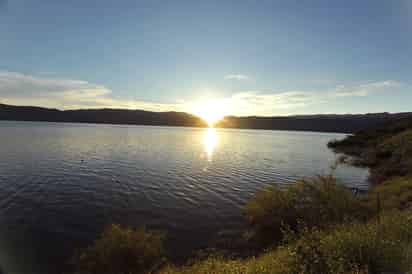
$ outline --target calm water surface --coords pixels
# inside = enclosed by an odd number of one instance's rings
[[[160,127],[22,122],[0,122],[0,266],[5,273],[37,273],[56,272],[63,258],[71,254],[73,248],[85,245],[95,238],[105,224],[118,223],[135,226],[143,225],[168,231],[170,245],[173,252],[188,250],[205,246],[218,230],[235,228],[241,221],[241,208],[254,193],[263,187],[274,183],[289,184],[300,178],[329,173],[336,156],[325,146],[329,140],[342,138],[346,135],[302,132]],[[334,172],[345,185],[366,188],[367,170],[344,166]],[[178,246],[179,250],[173,251]]]

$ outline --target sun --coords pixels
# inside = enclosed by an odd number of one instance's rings
[[[198,116],[207,122],[210,127],[213,127],[219,120],[223,119],[224,116],[212,109],[206,109],[198,113]]]
[[[193,113],[201,118],[208,123],[209,127],[213,127],[216,123],[224,118],[226,112],[224,104],[220,101],[216,100],[212,100],[208,101],[200,102],[193,107]]]

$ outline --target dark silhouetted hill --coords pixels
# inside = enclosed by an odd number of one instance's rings
[[[307,131],[334,132],[341,133],[352,133],[375,126],[376,125],[406,117],[412,117],[412,112],[406,113],[397,113],[393,114],[389,113],[360,114],[328,115],[304,115],[298,116],[276,117],[236,117],[232,116],[228,117],[216,124],[216,127],[252,129],[265,129]]]
[[[0,104],[0,120],[29,121],[63,122],[90,123],[124,124],[143,125],[175,126],[206,127],[208,124],[198,117],[187,113],[179,112],[154,112],[138,110],[112,109],[98,109],[68,110],[62,111],[60,110],[37,107],[15,106]]]
[[[172,126],[206,127],[207,123],[197,116],[182,112],[153,112],[140,110],[110,109],[61,110],[27,106],[15,106],[0,104],[0,120],[29,121],[66,122],[122,124]],[[230,116],[219,122],[215,125],[216,127],[250,129],[283,130],[311,131],[332,132],[351,133],[405,117],[412,117],[412,113],[398,113],[394,114],[386,113],[376,113],[372,114],[340,115],[309,115],[278,117],[238,117]]]

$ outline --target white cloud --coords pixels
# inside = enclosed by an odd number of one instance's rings
[[[247,80],[250,78],[246,75],[242,74],[229,74],[224,77],[225,80]]]
[[[310,93],[298,91],[281,92],[279,93],[263,94],[257,91],[245,92],[237,93],[230,97],[228,104],[228,106],[237,111],[232,111],[238,115],[259,115],[288,114],[293,109],[297,109],[308,105],[314,102],[314,96]]]
[[[340,85],[335,88],[334,95],[338,97],[344,97],[355,96],[357,97],[362,96],[367,96],[375,92],[381,92],[390,91],[395,89],[401,86],[400,82],[389,80],[386,81],[370,82],[369,83],[361,84],[354,86],[350,86]]]
[[[198,102],[181,100],[170,103],[148,102],[146,101],[116,98],[110,89],[102,85],[95,84],[80,80],[61,79],[41,77],[12,72],[0,71],[0,103],[19,105],[31,105],[63,109],[92,108],[116,108],[139,109],[154,111],[185,111],[196,113],[196,107],[203,102]],[[332,102],[345,97],[363,97],[378,92],[390,92],[398,89],[402,84],[396,81],[389,80],[385,81],[370,82],[354,85],[340,85],[328,90],[320,91],[304,91],[300,90],[292,91],[263,92],[259,91],[247,91],[234,93],[230,96],[222,98],[209,98],[214,103],[219,105],[226,115],[248,116],[255,115],[263,115],[267,116],[278,115],[301,114],[308,111],[303,108],[316,104]]]
[[[160,103],[135,100],[117,99],[113,97],[112,91],[108,88],[102,85],[93,84],[86,81],[62,79],[54,79],[23,74],[20,73],[0,71],[0,102],[8,104],[21,105],[31,105],[63,109],[92,108],[118,108],[141,109],[153,111],[185,111],[194,112],[194,106],[199,105],[199,102],[191,102],[180,100],[175,103]],[[308,105],[313,99],[311,94],[299,91],[284,92],[269,94],[263,94],[257,91],[250,91],[234,93],[231,97],[214,100],[225,106],[226,115],[234,114],[237,115],[267,115],[280,114],[286,111]]]
[[[170,104],[149,102],[134,100],[117,99],[112,96],[112,91],[104,86],[90,83],[86,81],[59,79],[53,79],[12,72],[0,71],[0,102],[8,104],[23,105],[32,105],[63,109],[88,108],[105,108],[103,107],[118,108],[143,109],[153,111],[183,111],[182,103]]]
[[[268,92],[264,93],[257,91],[252,91],[236,93],[229,98],[221,99],[226,106],[227,112],[239,116],[264,115],[264,116],[283,115],[300,114],[304,113],[303,108],[316,104],[322,104],[335,101],[342,97],[362,97],[370,95],[377,92],[391,92],[396,90],[403,85],[396,81],[389,80],[383,81],[372,82],[349,86],[337,86],[331,90],[317,91],[302,91]]]

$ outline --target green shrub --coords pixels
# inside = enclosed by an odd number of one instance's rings
[[[371,181],[375,183],[379,183],[396,176],[405,176],[412,173],[412,130],[407,130],[390,137],[388,137],[380,142],[373,151],[377,160],[371,173]]]
[[[211,257],[201,261],[196,262],[191,265],[182,267],[168,266],[161,270],[158,274],[173,274],[177,273],[182,274],[190,274],[194,273],[199,274],[225,274],[246,273],[246,266],[239,260],[235,260],[227,259],[216,257]]]
[[[412,219],[410,213],[401,213],[397,212],[383,217],[380,222],[374,220],[366,224],[362,224],[342,225],[331,231],[323,231],[315,229],[307,230],[300,235],[301,238],[290,248],[291,253],[295,257],[296,271],[300,273],[345,273],[363,270],[369,273],[380,273],[384,272],[395,273],[403,273],[411,267],[410,249],[412,237]]]
[[[168,266],[161,270],[158,274],[187,274],[191,273],[204,274],[286,274],[345,274],[404,273],[411,269],[412,216],[410,212],[393,212],[389,215],[383,215],[379,222],[372,220],[368,223],[346,224],[323,230],[316,228],[306,228],[297,233],[295,241],[267,252],[260,256],[244,260],[228,259],[220,257],[212,257],[205,260],[198,261],[191,265],[182,267]]]
[[[84,274],[126,274],[144,273],[152,269],[162,261],[163,246],[162,248],[163,234],[156,232],[150,232],[143,228],[140,228],[136,230],[129,228],[122,227],[118,225],[112,225],[105,229],[100,238],[95,241],[93,245],[85,249],[75,256],[72,261],[75,269],[75,273]]]
[[[264,244],[272,243],[278,241],[282,238],[282,229],[287,228],[287,229],[296,230],[300,224],[309,227],[325,227],[333,224],[366,219],[371,213],[368,207],[359,199],[343,186],[338,184],[335,178],[329,176],[324,177],[318,177],[314,179],[301,181],[282,189],[278,186],[273,186],[258,192],[249,202],[245,208],[245,215],[252,228],[254,239]]]
[[[388,180],[381,184],[372,188],[368,194],[368,200],[371,208],[378,208],[378,207],[382,210],[391,210],[396,209],[400,210],[407,209],[412,207],[412,177],[396,177],[392,179]]]
[[[198,261],[191,265],[180,267],[172,266],[168,266],[161,270],[158,274],[190,274],[194,273],[199,274],[239,274],[243,273],[252,274],[278,274],[293,273],[289,267],[290,263],[290,257],[286,249],[279,249],[265,253],[265,254],[258,257],[254,257],[244,260],[229,259],[221,257],[211,257],[204,260]]]

